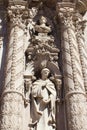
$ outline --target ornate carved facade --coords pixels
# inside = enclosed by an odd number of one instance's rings
[[[85,20],[87,8],[87,0],[44,0],[46,1],[40,0],[1,0],[0,3],[0,130],[61,130],[87,130],[87,122],[86,124],[87,116],[87,54],[87,48],[85,36],[87,27],[86,26],[87,16]]]

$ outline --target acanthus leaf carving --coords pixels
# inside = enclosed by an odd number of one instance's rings
[[[9,6],[8,9],[8,21],[10,21],[10,24],[13,26],[17,25],[25,29],[25,25],[26,26],[29,15],[29,11],[26,7],[25,9],[25,6],[20,5],[16,5],[14,6]]]
[[[73,29],[73,21],[75,10],[74,11],[75,5],[74,3],[70,3],[70,2],[67,4],[68,3],[64,4],[66,3],[60,4],[58,4],[57,9],[59,18],[61,19],[61,23],[65,25],[67,27],[72,27]]]

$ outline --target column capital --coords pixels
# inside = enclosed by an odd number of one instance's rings
[[[66,3],[68,2],[61,2],[63,3],[58,2],[56,8],[58,16],[60,19],[61,23],[67,27],[73,27],[73,18],[75,11],[75,4],[70,2]]]
[[[70,13],[75,11],[75,3],[67,2],[58,2],[56,8],[58,14],[60,12],[65,13],[70,12]]]
[[[9,6],[8,9],[8,19],[10,23],[10,25],[14,26],[17,25],[21,27],[25,26],[23,25],[26,24],[26,20],[28,17],[29,13],[27,8],[25,7],[27,6],[21,5],[16,5],[12,6]]]

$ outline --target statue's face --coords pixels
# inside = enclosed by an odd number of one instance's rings
[[[48,76],[50,72],[48,69],[43,69],[41,73],[42,74],[42,78],[46,79]]]
[[[42,16],[40,20],[41,25],[42,23],[46,23],[46,18]]]

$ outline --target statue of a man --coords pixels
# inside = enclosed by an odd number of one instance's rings
[[[32,86],[31,99],[31,116],[33,128],[35,127],[35,130],[51,130],[55,129],[56,125],[55,122],[56,124],[55,117],[55,107],[56,95],[56,91],[54,83],[53,84],[51,80],[50,82],[50,78],[49,80],[48,78],[50,71],[48,68],[44,68],[43,70],[42,68],[41,75],[41,79],[38,80],[34,82]]]
[[[51,27],[46,25],[47,21],[47,19],[43,16],[41,16],[40,21],[39,19],[40,25],[36,25],[35,27],[35,31],[37,31],[39,33],[43,33],[47,34],[51,32]]]

